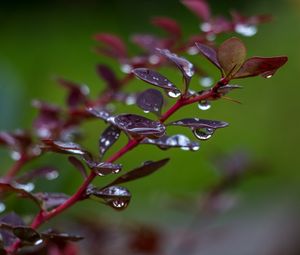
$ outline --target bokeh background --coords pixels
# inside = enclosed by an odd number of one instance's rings
[[[287,54],[290,61],[272,79],[254,78],[236,81],[245,88],[230,95],[241,101],[241,105],[222,100],[215,102],[209,111],[200,111],[195,104],[177,113],[174,119],[189,116],[224,120],[230,123],[230,127],[219,131],[208,142],[202,142],[199,152],[176,150],[161,151],[155,148],[142,146],[129,153],[119,161],[127,170],[139,165],[142,161],[171,157],[171,162],[155,175],[126,185],[134,196],[126,211],[118,212],[92,201],[81,203],[54,220],[52,225],[72,227],[72,222],[79,219],[110,222],[115,225],[147,224],[165,233],[172,230],[193,229],[202,235],[200,248],[182,254],[199,254],[198,249],[204,254],[299,254],[299,217],[298,210],[300,190],[299,158],[300,126],[299,109],[299,87],[297,79],[300,69],[300,2],[295,0],[223,1],[209,1],[214,14],[227,15],[232,8],[246,15],[268,13],[274,15],[274,20],[270,23],[259,26],[258,32],[254,37],[242,38],[248,49],[248,56],[255,55],[269,56]],[[137,47],[129,43],[129,37],[134,33],[162,33],[148,23],[152,16],[168,16],[174,18],[182,25],[185,35],[199,31],[199,20],[176,0],[153,1],[139,0],[111,1],[3,1],[0,6],[0,130],[13,130],[20,127],[29,129],[36,112],[31,106],[31,101],[36,98],[63,105],[65,95],[52,79],[57,75],[89,85],[92,96],[96,96],[104,85],[95,72],[95,64],[107,63],[122,76],[115,61],[95,54],[92,49],[95,44],[91,36],[98,32],[116,33],[127,41],[131,52],[138,52]],[[219,155],[234,153],[241,150],[247,152],[255,162],[259,162],[265,173],[247,178],[231,191],[237,203],[233,208],[208,220],[204,216],[194,215],[202,194],[219,180],[220,175],[212,161]],[[60,191],[71,194],[81,182],[79,175],[72,169],[64,157],[49,155],[29,165],[26,169],[46,164],[56,166],[60,171],[60,177],[52,181],[39,181],[35,190]],[[86,125],[86,137],[85,146],[96,153],[98,138],[105,125],[94,122]],[[13,210],[29,217],[33,209],[20,200],[10,200],[7,210]],[[3,174],[12,163],[6,151],[0,149],[0,170]],[[218,73],[199,56],[190,56],[190,60],[201,65],[216,79]],[[137,79],[131,83],[128,90],[139,90],[148,86]],[[119,107],[118,112],[140,112],[135,106]],[[172,79],[178,77],[171,68],[163,71]],[[192,84],[193,89],[201,89],[196,79]],[[95,183],[106,183],[109,179],[98,178]],[[88,242],[84,240],[81,245],[85,247]],[[220,42],[229,35],[218,38]]]

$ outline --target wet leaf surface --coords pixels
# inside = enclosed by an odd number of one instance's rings
[[[121,131],[119,128],[113,125],[109,125],[104,131],[100,137],[99,142],[99,150],[100,158],[102,158],[106,151],[119,139]]]
[[[152,112],[158,114],[160,114],[164,101],[163,96],[160,91],[153,89],[149,89],[139,94],[139,95],[137,99],[137,105],[143,110],[147,112]]]

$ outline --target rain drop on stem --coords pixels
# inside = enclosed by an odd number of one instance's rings
[[[181,95],[180,91],[170,91],[167,93],[169,97],[174,98],[176,98],[180,96]]]

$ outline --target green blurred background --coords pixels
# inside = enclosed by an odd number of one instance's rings
[[[292,205],[297,207],[299,194],[299,136],[300,121],[299,114],[299,96],[300,90],[297,79],[300,69],[300,3],[296,1],[276,1],[272,0],[244,1],[210,1],[213,13],[228,15],[229,10],[235,9],[246,15],[268,13],[274,15],[274,21],[260,26],[256,37],[242,38],[248,49],[248,56],[256,55],[269,56],[287,54],[290,60],[272,79],[252,78],[236,81],[245,88],[230,95],[241,101],[242,105],[235,104],[228,101],[216,101],[209,111],[200,111],[196,105],[190,106],[175,115],[174,120],[186,116],[195,116],[203,118],[220,119],[230,123],[230,127],[219,131],[209,141],[201,143],[201,149],[197,152],[189,152],[178,150],[159,151],[155,148],[142,146],[129,153],[119,161],[129,170],[143,161],[171,157],[171,161],[164,169],[152,176],[126,185],[134,195],[129,208],[121,213],[93,202],[86,202],[65,213],[61,218],[75,214],[112,217],[116,221],[125,218],[149,222],[185,222],[185,217],[164,206],[165,201],[172,197],[182,197],[195,198],[218,180],[219,176],[211,160],[214,155],[233,151],[241,148],[250,152],[255,159],[264,162],[269,174],[244,181],[237,189],[242,199],[238,211],[244,212],[261,211],[268,204],[283,207]],[[63,105],[65,95],[55,83],[53,77],[57,75],[88,85],[93,96],[98,94],[105,84],[96,76],[95,67],[96,63],[108,63],[122,76],[115,61],[96,55],[91,49],[95,44],[91,37],[98,32],[107,32],[119,34],[128,42],[132,33],[162,33],[148,24],[152,16],[168,16],[174,18],[182,25],[185,35],[199,31],[199,20],[177,1],[173,0],[155,1],[139,0],[79,1],[1,2],[0,10],[0,130],[12,130],[20,127],[29,129],[36,112],[31,106],[31,100],[37,98]],[[57,166],[61,171],[60,178],[49,183],[41,181],[37,186],[36,190],[61,191],[71,194],[80,183],[80,178],[69,165],[64,157],[50,155],[34,162],[33,166],[39,166],[44,163]],[[87,135],[86,146],[96,153],[98,136],[105,125],[94,122],[86,125]],[[217,72],[199,56],[190,56],[191,60],[203,66],[213,77],[217,78]],[[0,150],[1,170],[3,174],[11,163],[5,151]],[[23,202],[13,201],[11,207],[17,211],[31,212]],[[136,80],[129,86],[133,90],[147,88],[146,84]],[[119,108],[119,112],[140,112],[134,105],[126,108]],[[173,79],[174,69],[163,72]],[[192,82],[193,89],[201,89],[196,80]],[[137,48],[129,43],[131,52],[136,52]],[[99,178],[96,183],[104,183],[108,180]],[[221,36],[218,41],[228,37]],[[123,143],[123,138],[117,146]]]

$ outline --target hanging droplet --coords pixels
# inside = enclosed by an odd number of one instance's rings
[[[255,35],[257,32],[257,27],[253,25],[245,24],[237,24],[235,27],[235,32],[236,32],[244,36],[250,37]]]
[[[19,160],[20,160],[21,156],[21,154],[17,151],[11,151],[10,155],[12,159],[16,161]]]
[[[5,204],[1,202],[0,203],[0,213],[4,212],[6,208]]]
[[[131,72],[132,70],[132,66],[128,64],[125,64],[121,65],[121,70],[123,73],[127,73],[127,74]]]
[[[212,86],[214,81],[213,80],[211,77],[205,76],[206,77],[201,77],[199,80],[200,85],[201,85],[206,88],[209,87],[211,87]]]
[[[113,200],[111,204],[114,208],[120,210],[118,209],[123,209],[127,207],[128,203],[124,202],[126,201],[118,200]]]
[[[151,111],[144,110],[144,113],[149,113]]]
[[[181,95],[180,91],[170,91],[167,93],[169,97],[174,98],[176,98],[180,96]]]
[[[49,172],[45,175],[45,176],[47,180],[52,180],[56,179],[59,175],[58,171],[54,171],[56,170]]]
[[[211,128],[201,128],[199,129],[195,129],[194,128],[193,133],[198,139],[203,140],[207,140],[212,137],[213,134],[215,130]]]
[[[201,110],[207,110],[211,108],[211,104],[210,101],[206,100],[201,100],[198,104],[198,108]]]
[[[265,78],[269,79],[270,78],[274,75],[267,75]]]
[[[174,135],[170,137],[166,140],[166,144],[170,146],[178,146],[182,149],[185,150],[189,150],[190,139],[184,135],[178,134],[179,135]]]
[[[199,145],[195,145],[191,147],[191,150],[193,151],[197,151],[201,148],[200,147]]]

